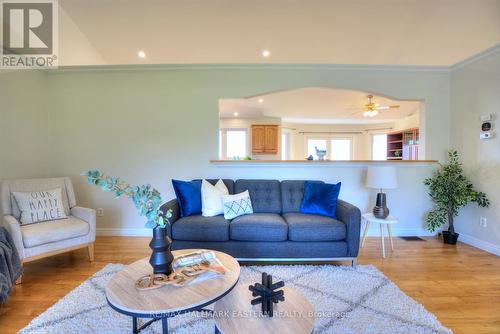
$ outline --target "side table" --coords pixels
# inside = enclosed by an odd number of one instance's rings
[[[381,241],[382,255],[384,259],[385,257],[384,230],[384,224],[387,228],[388,234],[390,241],[391,246],[391,250],[394,251],[392,236],[392,225],[398,222],[398,218],[391,216],[386,217],[388,218],[382,219],[377,218],[371,213],[366,213],[362,215],[362,220],[365,221],[365,226],[362,240],[361,245],[361,249],[364,245],[368,229],[371,223],[378,223],[380,227]]]

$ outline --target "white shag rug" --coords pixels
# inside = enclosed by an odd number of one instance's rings
[[[356,269],[345,266],[321,265],[278,265],[276,266],[242,266],[239,284],[249,285],[261,280],[261,272],[271,273],[276,280],[284,280],[286,285],[299,291],[308,298],[315,308],[316,316],[314,333],[348,333],[352,334],[367,333],[452,333],[449,329],[441,325],[434,315],[405,294],[393,283],[372,265],[358,265]],[[116,272],[123,268],[123,264],[109,264],[80,285],[35,319],[19,333],[25,334],[40,333],[131,333],[131,318],[116,312],[107,305],[104,290],[107,283]],[[178,334],[214,333],[214,322],[208,315],[194,312],[169,319],[169,333]],[[161,333],[161,322],[157,321],[142,332],[146,334]],[[147,320],[139,318],[139,326]]]

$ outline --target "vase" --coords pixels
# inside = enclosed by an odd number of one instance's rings
[[[168,275],[172,273],[172,262],[174,258],[171,252],[171,240],[166,232],[166,228],[158,227],[153,228],[153,237],[149,245],[152,250],[152,253],[149,262],[153,268],[154,274],[163,274]]]
[[[377,196],[376,205],[373,209],[373,214],[376,218],[383,219],[387,218],[389,214],[389,210],[386,205],[386,194],[384,193],[378,193]]]

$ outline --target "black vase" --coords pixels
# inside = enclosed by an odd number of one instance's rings
[[[376,205],[373,209],[373,213],[376,218],[383,219],[387,218],[389,214],[389,210],[386,205],[386,194],[384,193],[378,193],[377,196]]]
[[[171,252],[171,240],[168,236],[166,232],[166,228],[156,227],[153,230],[153,237],[149,245],[152,250],[152,253],[149,261],[152,267],[155,274],[164,274],[168,275],[172,273],[172,262],[174,258]]]

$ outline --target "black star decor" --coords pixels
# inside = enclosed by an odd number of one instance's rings
[[[258,295],[258,298],[252,300],[250,304],[255,305],[261,303],[262,305],[262,313],[271,317],[273,317],[273,304],[277,303],[280,301],[284,301],[285,299],[283,290],[276,290],[285,286],[283,280],[273,284],[272,280],[272,276],[264,272],[262,275],[262,283],[257,283],[249,286],[249,290],[252,291],[252,296],[257,297]]]

